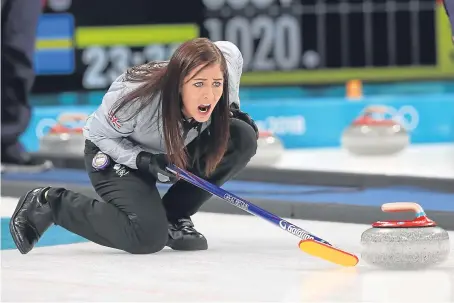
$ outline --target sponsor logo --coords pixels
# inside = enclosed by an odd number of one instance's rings
[[[377,105],[375,106],[368,106],[363,110],[363,114],[366,114],[373,119],[378,121],[391,120],[399,124],[403,127],[408,131],[415,130],[418,126],[420,121],[419,114],[415,107],[408,105],[403,106],[398,108],[392,106],[384,105]]]
[[[306,121],[304,117],[300,115],[295,116],[270,116],[263,120],[257,120],[256,123],[260,130],[267,131],[271,132],[276,135],[304,135],[306,132]]]
[[[52,118],[46,118],[40,119],[35,128],[35,134],[38,139],[40,139],[46,135],[51,132],[56,133],[68,132],[72,132],[72,133],[81,131],[84,126],[85,122],[88,118],[88,114],[84,113],[70,112],[66,112],[61,114],[54,119]]]
[[[116,174],[120,177],[122,177],[129,174],[129,172],[128,168],[120,164],[115,164],[113,168],[114,169]]]
[[[284,220],[279,221],[279,225],[282,229],[287,231],[296,236],[304,240],[313,239],[315,238],[300,228],[297,227]]]
[[[242,209],[247,211],[248,209],[248,204],[228,194],[225,194],[224,197],[224,199],[228,200],[229,202],[238,207]]]

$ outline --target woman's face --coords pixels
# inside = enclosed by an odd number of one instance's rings
[[[183,104],[183,114],[188,118],[192,118],[199,122],[206,122],[209,118],[214,108],[220,99],[223,93],[223,87],[224,79],[220,64],[214,64],[203,67],[201,66],[196,68],[189,74],[185,77],[182,88],[181,93]]]

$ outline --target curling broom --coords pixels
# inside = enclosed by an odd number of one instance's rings
[[[228,192],[217,186],[174,165],[170,165],[166,168],[175,175],[196,186],[251,214],[266,220],[295,236],[301,239],[299,243],[299,248],[303,251],[311,255],[339,265],[349,267],[354,266],[359,262],[358,257],[350,253],[334,247],[328,242],[277,216],[245,200],[240,198],[233,194]]]

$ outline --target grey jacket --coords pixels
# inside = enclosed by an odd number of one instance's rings
[[[136,157],[142,151],[147,151],[156,154],[166,153],[165,145],[162,130],[162,120],[158,118],[158,106],[159,102],[153,102],[135,117],[125,122],[122,122],[122,117],[110,117],[109,112],[117,100],[126,93],[131,91],[139,84],[123,81],[124,74],[121,74],[112,84],[104,96],[101,104],[88,118],[83,130],[84,137],[92,142],[103,152],[108,155],[117,163],[136,169]],[[239,94],[240,77],[242,73],[243,61],[242,55],[238,48],[233,44],[227,41],[219,41],[214,43],[220,48],[224,55],[228,64],[229,80],[229,98],[231,103],[234,102],[240,105]],[[198,130],[194,128],[187,133],[185,141],[186,146],[198,136]],[[134,107],[128,107],[126,111],[120,113],[129,117],[128,113],[134,112]],[[202,131],[208,127],[209,121],[202,124]]]

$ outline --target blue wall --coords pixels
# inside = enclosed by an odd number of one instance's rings
[[[364,98],[358,101],[349,101],[342,97],[304,98],[286,97],[281,99],[274,96],[266,98],[242,98],[241,103],[242,109],[248,112],[256,121],[261,129],[272,131],[282,139],[286,148],[336,147],[340,145],[340,139],[345,128],[369,106],[374,105],[386,106],[386,118],[393,119],[402,123],[410,133],[412,143],[435,143],[454,142],[454,94],[440,93],[442,94],[412,95],[379,95]],[[27,149],[36,152],[39,148],[38,135],[42,134],[47,132],[61,113],[82,113],[89,114],[95,109],[97,105],[68,105],[66,106],[35,106],[31,122],[22,139]],[[95,99],[100,100],[102,94]],[[93,102],[94,98],[90,98]]]

